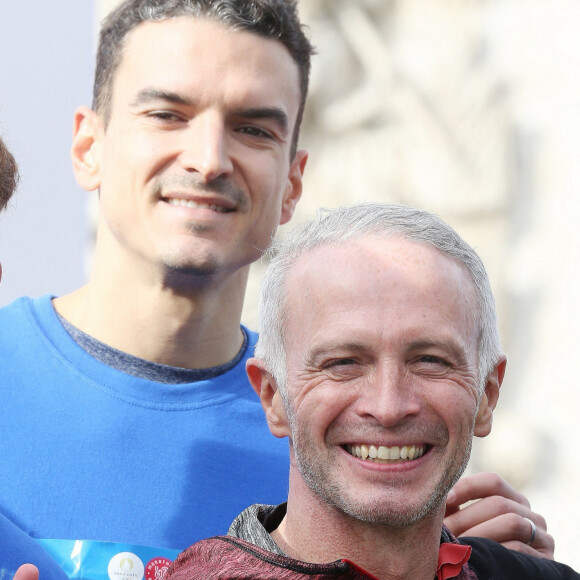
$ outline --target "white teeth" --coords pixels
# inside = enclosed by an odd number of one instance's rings
[[[400,447],[396,446],[391,447],[370,445],[361,444],[363,445],[347,445],[346,450],[353,455],[364,460],[378,461],[395,460],[412,460],[421,457],[425,452],[425,446],[405,445]]]
[[[378,455],[379,459],[383,459],[384,460],[389,459],[389,448],[383,446],[379,446],[378,453]]]
[[[173,198],[168,198],[168,204],[176,206],[182,206],[190,208],[194,208],[209,209],[217,212],[224,213],[228,211],[226,208],[213,204],[199,202],[187,199]]]

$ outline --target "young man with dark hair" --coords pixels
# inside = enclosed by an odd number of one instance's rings
[[[70,554],[76,540],[108,561],[126,544],[153,547],[152,555],[170,559],[191,542],[222,530],[250,498],[266,496],[274,501],[283,496],[288,466],[285,445],[273,445],[256,398],[245,376],[245,360],[252,355],[257,335],[239,324],[249,267],[268,245],[277,226],[289,220],[301,194],[306,152],[295,147],[306,92],[311,48],[298,20],[295,3],[282,0],[129,0],[113,11],[103,23],[97,59],[94,108],[80,107],[75,113],[72,158],[77,181],[84,189],[99,191],[99,211],[93,267],[87,286],[62,297],[23,298],[0,311],[0,375],[4,410],[0,430],[4,453],[0,454],[0,510],[55,555]],[[168,465],[180,472],[168,477]]]

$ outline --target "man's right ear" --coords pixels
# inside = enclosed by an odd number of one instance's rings
[[[100,185],[100,179],[101,157],[100,153],[101,143],[101,138],[104,132],[100,118],[97,113],[88,107],[83,106],[77,109],[74,116],[73,135],[71,154],[75,176],[78,183],[84,190],[91,191],[98,189]]]
[[[266,368],[262,360],[255,358],[250,358],[246,364],[246,369],[249,380],[252,386],[260,398],[261,403],[264,410],[270,431],[275,436],[281,438],[290,436],[290,431],[288,418],[283,403],[282,397],[275,379]]]

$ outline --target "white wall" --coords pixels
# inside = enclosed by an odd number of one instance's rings
[[[76,106],[90,103],[93,66],[94,34],[94,6],[92,0],[0,0],[0,133],[17,159],[21,174],[20,187],[6,213],[0,217],[0,257],[3,267],[3,278],[0,287],[0,306],[23,294],[35,296],[47,293],[62,294],[82,284],[85,278],[85,257],[88,228],[85,215],[87,195],[75,184],[69,158],[73,113]]]

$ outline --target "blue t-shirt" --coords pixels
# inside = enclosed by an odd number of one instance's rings
[[[48,556],[41,546],[6,518],[0,514],[0,580],[10,580],[22,563],[33,563],[39,570],[41,580],[66,580],[67,576],[54,560]]]
[[[270,435],[259,400],[246,379],[245,362],[253,353],[257,335],[247,330],[248,342],[245,354],[233,368],[212,379],[183,384],[164,384],[128,375],[93,359],[73,340],[60,323],[48,295],[38,299],[22,298],[0,310],[0,446],[0,512],[33,538],[115,542],[181,550],[201,538],[224,533],[237,514],[253,502],[277,504],[287,498],[288,444]]]

